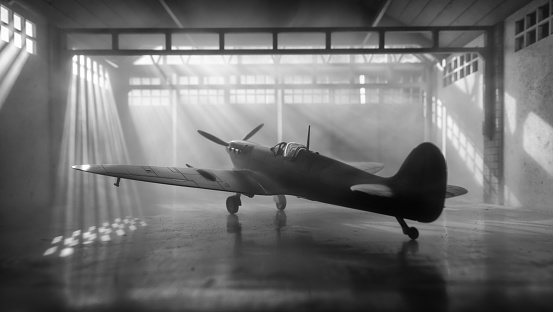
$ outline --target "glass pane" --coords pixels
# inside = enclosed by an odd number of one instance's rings
[[[83,34],[76,33],[72,34],[67,34],[67,48],[71,50],[101,49],[112,49],[112,40],[111,35],[107,34]]]
[[[283,49],[320,49],[325,47],[325,33],[278,33],[278,48]]]
[[[18,15],[14,13],[13,18],[14,24],[14,28],[17,30],[21,31],[22,27],[22,18]]]
[[[27,20],[26,22],[25,20],[25,31],[27,36],[31,37],[35,37],[35,25],[31,22]]]
[[[10,32],[8,27],[3,25],[2,24],[0,31],[0,36],[1,40],[6,41],[4,42],[9,42],[10,38]]]
[[[2,23],[8,24],[9,22],[9,10],[3,6],[1,6],[0,13],[1,11],[0,16],[1,17],[0,19]]]
[[[179,33],[177,34],[172,34],[172,49],[178,50],[180,49],[184,50],[197,49],[219,49],[219,38],[218,34],[193,34]]]
[[[33,40],[29,38],[27,38],[26,41],[26,51],[31,54],[35,54],[36,53],[35,48],[35,44]]]
[[[427,31],[390,31],[385,34],[385,48],[398,48],[421,47],[432,47],[432,41],[427,39],[432,37],[431,32]]]
[[[119,34],[119,48],[122,49],[165,49],[165,38],[164,34]]]
[[[225,49],[272,49],[272,34],[268,33],[236,33],[234,34],[225,34]]]
[[[331,34],[332,43],[331,48],[335,49],[338,48],[378,48],[379,36],[378,32],[359,31],[354,32],[337,32]]]
[[[23,47],[22,46],[22,39],[20,34],[18,33],[14,33],[14,45],[19,48]]]

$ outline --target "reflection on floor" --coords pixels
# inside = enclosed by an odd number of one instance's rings
[[[238,215],[228,215],[223,203],[158,206],[142,221],[130,218],[117,220],[83,231],[76,230],[64,237],[39,237],[36,244],[22,252],[15,247],[2,254],[0,293],[5,311],[36,310],[192,310],[196,311],[229,310],[251,311],[266,310],[371,310],[436,311],[545,310],[549,308],[553,294],[553,252],[551,241],[553,230],[553,214],[526,213],[521,210],[487,205],[476,205],[459,201],[450,203],[439,220],[432,224],[408,223],[418,227],[420,234],[418,241],[409,241],[393,218],[289,198],[287,212],[277,212],[269,198],[244,199]],[[123,226],[131,235],[114,235]],[[107,232],[114,237],[109,240],[100,239]],[[63,254],[66,248],[72,248],[72,253]]]

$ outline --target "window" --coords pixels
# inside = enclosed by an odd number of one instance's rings
[[[141,56],[142,61],[133,63],[135,65],[174,65],[187,64],[182,70],[175,70],[170,76],[157,79],[150,77],[131,77],[128,82],[131,90],[140,90],[128,93],[130,105],[145,105],[149,100],[142,101],[136,98],[143,96],[151,99],[153,90],[168,90],[171,95],[171,104],[178,105],[198,104],[251,105],[289,104],[326,105],[351,105],[401,103],[420,102],[421,93],[426,77],[423,70],[424,66],[412,65],[404,66],[400,63],[421,63],[419,59],[412,55],[383,55],[358,54],[354,55],[280,55],[252,56],[245,55],[215,56],[224,62],[219,63],[197,56],[180,56],[170,64],[163,60],[164,56]],[[461,63],[472,64],[472,55],[468,54],[461,60],[456,60],[456,68]],[[464,69],[460,76],[463,77],[473,72],[472,67]],[[395,63],[394,69],[387,68],[386,63]],[[397,90],[393,92],[385,91],[392,86]],[[414,59],[406,61],[410,56]],[[364,64],[369,66],[358,66]]]
[[[161,83],[161,79],[158,77],[131,77],[129,80],[129,84],[132,85],[160,85]]]
[[[224,77],[220,76],[211,76],[207,77],[203,77],[204,83],[206,85],[224,85],[225,82]]]
[[[180,76],[178,79],[178,84],[183,85],[198,85],[199,83],[199,77],[197,76]]]
[[[299,76],[293,75],[295,76],[285,76],[283,80],[284,82],[284,84],[309,84],[312,82],[312,78],[309,76]]]
[[[230,104],[275,104],[275,89],[230,89]]]
[[[224,104],[224,90],[220,89],[183,89],[179,91],[180,99],[179,103],[188,104]]]
[[[529,13],[515,22],[515,52],[519,51],[549,36],[553,30],[550,28],[552,23],[551,18],[552,12],[551,7],[553,9],[551,1],[549,1],[541,6],[535,11]]]
[[[73,75],[85,80],[101,87],[105,86],[104,81],[108,80],[108,76],[107,71],[105,71],[102,65],[91,59],[87,57],[80,55],[82,56],[74,56],[72,60]]]
[[[462,55],[458,56],[454,56],[448,60],[444,68],[443,77],[443,86],[445,87],[478,71],[478,54],[474,53],[469,53]]]
[[[274,84],[275,82],[273,77],[264,75],[241,75],[240,77],[239,75],[240,83],[240,84],[245,85],[266,84]],[[236,83],[236,76],[233,81],[231,82]]]
[[[1,23],[0,36],[1,40],[5,42],[10,42],[10,25],[9,27],[10,19],[10,13],[11,13],[8,9],[3,6],[0,6],[0,21],[1,19],[0,25]]]
[[[359,89],[355,89],[351,88],[352,89],[335,89],[334,92],[334,103],[337,104],[363,104],[361,100],[360,93],[361,92]]]
[[[300,88],[298,89],[283,89],[283,104],[330,104],[330,89],[306,89]],[[356,96],[359,97],[359,95]]]
[[[27,53],[36,54],[36,29],[35,25],[18,14],[10,10],[4,6],[0,6],[0,40],[8,43],[13,42],[13,45],[19,48],[24,48]]]
[[[128,98],[129,102],[129,106],[168,106],[170,103],[170,95],[169,90],[165,90],[153,89],[154,90],[146,89],[134,89],[129,92]]]

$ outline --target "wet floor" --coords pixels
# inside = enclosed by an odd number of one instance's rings
[[[134,216],[117,218],[86,229],[71,229],[66,235],[48,237],[51,232],[24,230],[3,237],[0,288],[2,311],[50,310],[132,310],[257,311],[261,310],[322,311],[338,310],[431,311],[549,310],[553,300],[553,214],[530,213],[517,209],[452,201],[439,219],[432,224],[408,223],[417,227],[420,233],[418,241],[409,241],[393,218],[290,198],[285,212],[277,212],[269,198],[244,199],[238,215],[229,215],[221,202],[156,206],[139,219]],[[30,238],[20,245],[11,243],[18,234]]]

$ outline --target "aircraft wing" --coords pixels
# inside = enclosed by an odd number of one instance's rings
[[[446,198],[449,198],[459,196],[468,193],[468,192],[469,191],[462,187],[453,185],[447,185],[446,190]]]
[[[124,165],[78,165],[71,168],[86,172],[119,178],[155,183],[187,187],[207,189],[253,195],[273,195],[282,192],[281,188],[266,177],[258,173],[247,170],[200,169],[196,168],[185,168],[167,167]]]
[[[364,171],[371,174],[375,174],[380,171],[384,168],[384,164],[376,162],[348,162],[349,165]]]

